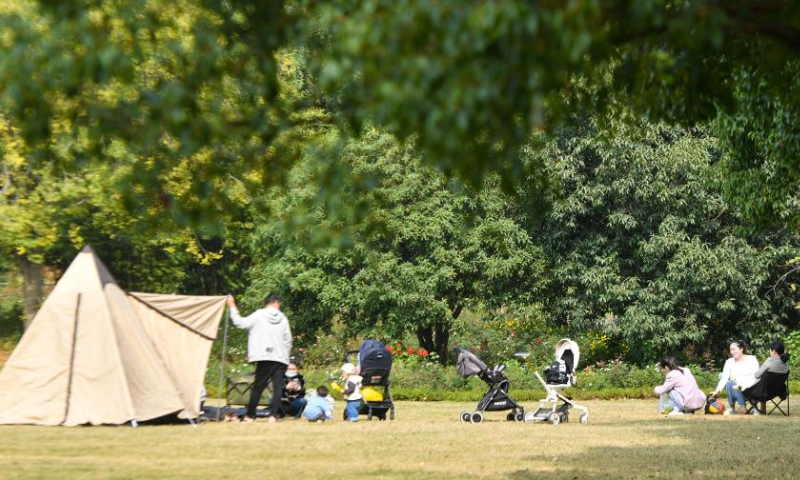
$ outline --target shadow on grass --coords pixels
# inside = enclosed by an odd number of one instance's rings
[[[636,445],[628,447],[612,446],[594,446],[570,452],[569,445],[564,445],[564,453],[550,458],[534,454],[526,459],[539,464],[541,468],[520,469],[504,477],[510,480],[525,480],[537,478],[682,478],[697,476],[704,478],[792,478],[800,467],[800,458],[795,441],[800,433],[800,423],[790,417],[764,419],[756,417],[731,421],[696,421],[692,419],[666,420],[662,423],[639,421],[629,422],[625,426],[640,424],[648,426],[653,436],[649,446]],[[614,425],[603,425],[604,429]]]

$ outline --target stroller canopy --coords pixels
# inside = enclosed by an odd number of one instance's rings
[[[457,361],[457,371],[460,376],[464,378],[477,374],[487,369],[487,365],[474,354],[464,349],[459,349],[459,355]]]
[[[363,366],[364,358],[369,354],[374,351],[387,351],[384,343],[374,339],[367,339],[362,342],[359,348],[357,360],[359,366]]]
[[[556,346],[556,359],[564,361],[566,368],[566,373],[570,374],[574,373],[574,370],[578,367],[580,355],[578,343],[566,338],[559,341]]]
[[[384,370],[388,371],[391,370],[392,362],[392,355],[384,348],[380,349],[372,349],[365,352],[359,354],[359,357],[362,377],[367,372],[374,370]]]

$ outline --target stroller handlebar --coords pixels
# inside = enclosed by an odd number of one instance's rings
[[[353,355],[358,355],[359,351],[360,350],[349,350],[344,353],[344,357],[343,360],[347,363],[353,363],[350,358]]]

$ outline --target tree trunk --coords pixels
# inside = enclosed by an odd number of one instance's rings
[[[433,337],[433,330],[431,326],[426,326],[417,328],[416,334],[419,343],[421,347],[430,352],[435,352],[435,345]]]
[[[23,277],[24,285],[24,295],[25,299],[24,306],[24,312],[25,316],[23,326],[26,331],[35,316],[40,306],[42,300],[44,280],[44,267],[31,261],[24,257],[20,257],[19,263],[19,267]]]
[[[418,327],[416,333],[420,346],[430,352],[434,352],[438,355],[440,363],[445,364],[447,358],[449,342],[451,322],[439,322],[430,326]],[[464,307],[458,306],[453,309],[452,319],[457,319]]]
[[[441,363],[444,364],[446,363],[450,332],[450,322],[446,324],[442,322],[435,326],[435,350],[439,357]]]

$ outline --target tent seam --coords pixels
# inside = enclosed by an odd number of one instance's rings
[[[171,320],[179,325],[200,336],[209,340],[215,341],[218,338],[212,337],[197,330],[184,323],[163,311],[155,307],[149,303],[132,293],[128,293],[127,295],[133,298],[147,307],[157,312],[163,316]]]
[[[75,310],[75,317],[71,349],[69,373],[65,406],[64,418],[60,425],[65,425],[68,418],[72,385],[74,373],[74,366],[76,346],[78,324],[81,298],[82,294],[78,292]]]
[[[125,389],[127,404],[133,416],[130,420],[137,420],[135,418],[137,411],[133,404],[131,393],[129,385],[130,380],[129,380],[125,366],[121,356],[121,348],[118,339],[118,337],[114,322],[112,319],[112,312],[108,302],[103,302],[103,306],[108,316],[108,321],[115,348],[115,352],[118,360],[124,381],[123,384]],[[102,295],[106,297],[108,293],[104,285],[103,288]]]

